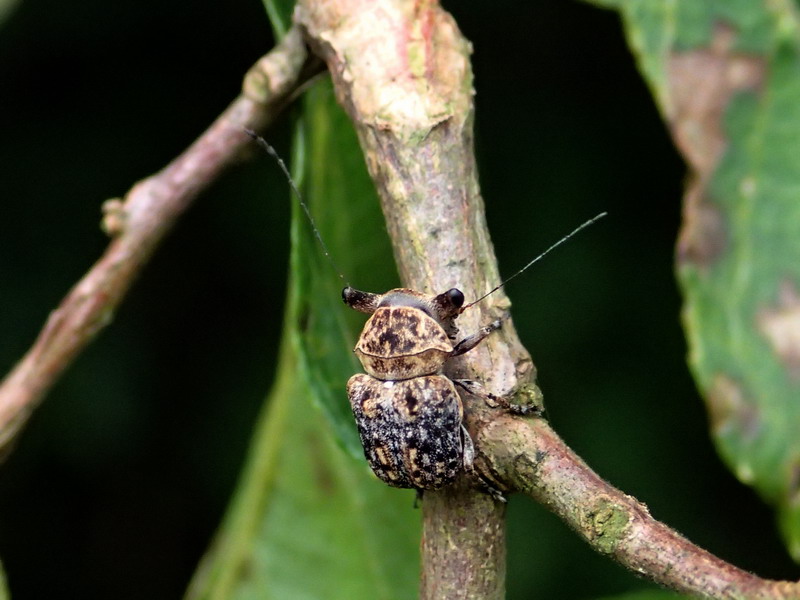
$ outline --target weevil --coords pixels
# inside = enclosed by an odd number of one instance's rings
[[[408,288],[395,288],[383,294],[363,292],[346,285],[342,292],[343,301],[353,309],[370,315],[353,350],[367,373],[354,374],[347,383],[347,393],[367,461],[378,478],[393,487],[416,489],[418,493],[443,487],[453,482],[461,472],[472,472],[475,445],[464,425],[464,408],[456,385],[475,395],[482,396],[489,404],[522,414],[539,411],[538,406],[510,404],[508,400],[484,391],[479,382],[447,378],[443,371],[448,361],[473,349],[490,334],[500,328],[505,317],[494,321],[456,342],[457,329],[454,320],[460,313],[491,295],[565,241],[607,214],[601,213],[572,231],[480,298],[464,306],[464,294],[455,287],[432,297]],[[245,130],[278,162],[308,218],[322,250],[337,272],[337,268],[308,209],[282,160],[268,143],[254,132]],[[500,500],[502,495],[486,485]]]
[[[473,443],[463,423],[463,405],[453,381],[442,373],[445,364],[453,357],[466,353],[501,326],[501,320],[497,320],[457,343],[454,339],[456,329],[453,321],[463,306],[464,294],[454,288],[431,298],[408,288],[397,288],[382,294],[363,293],[348,286],[342,292],[343,301],[352,308],[371,315],[360,336],[354,350],[366,373],[352,375],[347,384],[348,396],[368,463],[378,477],[390,486],[420,490],[437,489],[452,482],[462,470],[471,471],[474,454]]]

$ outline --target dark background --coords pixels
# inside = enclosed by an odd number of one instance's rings
[[[509,285],[517,328],[536,361],[552,422],[571,446],[608,480],[648,504],[652,513],[718,555],[766,577],[797,578],[798,572],[783,550],[768,509],[724,469],[708,440],[706,416],[685,365],[686,348],[679,322],[680,299],[672,271],[684,169],[626,47],[617,15],[575,1],[445,2],[474,46],[478,154],[489,222],[503,272],[509,274],[563,234],[603,209],[611,215]],[[279,173],[259,160],[232,170],[197,203],[161,249],[116,316],[114,323],[82,356],[38,410],[10,458],[0,468],[0,552],[15,600],[59,598],[179,598],[222,515],[234,484],[260,403],[270,384],[281,322],[287,263],[289,205],[264,201],[264,187],[285,185]],[[30,345],[49,312],[101,253],[108,242],[98,228],[100,204],[164,165],[194,139],[237,94],[244,71],[272,45],[269,25],[259,0],[131,2],[27,0],[4,22],[0,44],[0,371],[6,372]],[[509,511],[509,598],[524,598],[531,588],[541,597],[586,598],[633,589],[644,584],[590,550],[553,517],[525,498],[514,498]],[[282,122],[270,136],[287,155],[288,123]]]

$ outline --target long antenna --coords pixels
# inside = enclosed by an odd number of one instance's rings
[[[608,212],[602,212],[579,226],[571,232],[563,237],[512,275],[503,281],[497,286],[487,293],[482,296],[478,299],[462,307],[460,313],[481,301],[496,291],[521,274],[556,248],[585,228],[593,224],[600,219],[606,216]]]
[[[323,252],[342,281],[343,281],[348,288],[349,284],[338,267],[327,247],[312,216],[308,206],[305,202],[300,192],[290,174],[284,162],[275,149],[262,137],[252,130],[247,128],[242,129],[267,152],[271,156],[275,159],[286,177],[293,192],[298,200],[310,223],[314,234],[321,247]]]

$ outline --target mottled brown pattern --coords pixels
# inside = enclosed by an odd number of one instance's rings
[[[451,483],[464,467],[464,432],[462,428],[463,410],[460,398],[450,380],[440,375],[424,376],[402,381],[383,381],[364,374],[357,374],[350,378],[347,386],[348,394],[368,463],[378,477],[391,486],[404,488],[435,489]]]
[[[408,307],[391,307],[377,309],[366,324],[356,347],[365,354],[383,358],[391,358],[415,355],[429,349],[436,349],[446,352],[452,351],[453,346],[441,326],[432,318],[419,309]]]
[[[408,379],[440,372],[444,364],[453,351],[453,344],[439,323],[420,309],[406,306],[378,308],[367,322],[354,350],[365,369],[369,374],[379,379],[388,380]]]
[[[721,22],[716,24],[710,42],[705,46],[700,46],[684,51],[673,51],[667,57],[667,82],[663,99],[673,139],[685,158],[690,169],[684,198],[683,221],[677,245],[677,258],[681,264],[690,263],[702,268],[709,267],[723,254],[727,243],[726,214],[713,197],[711,182],[720,160],[729,144],[724,127],[725,116],[733,99],[744,92],[761,95],[768,70],[763,57],[740,51],[737,38],[738,31]]]
[[[759,332],[763,335],[770,345],[771,349],[782,366],[793,381],[800,382],[800,291],[793,281],[786,279],[780,283],[776,305],[764,306],[760,307],[757,313],[757,323]]]

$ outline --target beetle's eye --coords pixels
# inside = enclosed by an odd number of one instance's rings
[[[463,305],[464,301],[464,296],[462,292],[456,288],[452,288],[445,293],[448,298],[454,307],[459,308]]]

